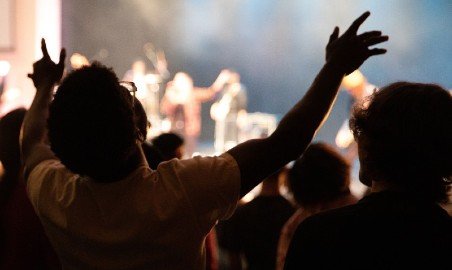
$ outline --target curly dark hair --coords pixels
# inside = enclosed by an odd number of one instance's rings
[[[49,108],[48,133],[52,150],[66,167],[76,173],[88,176],[97,181],[104,182],[114,181],[122,178],[130,172],[130,163],[136,146],[137,130],[134,119],[133,100],[127,89],[121,86],[115,73],[110,69],[98,63],[94,63],[90,66],[84,67],[69,74],[62,82]]]
[[[289,187],[293,194],[295,199],[300,206],[305,206],[327,201],[331,201],[343,194],[350,192],[349,188],[350,178],[350,165],[333,147],[325,143],[319,143],[310,144],[301,157],[296,160],[289,172],[288,177]]]
[[[369,100],[355,106],[350,122],[350,126],[358,143],[361,166],[360,178],[362,182],[368,184],[372,181],[384,180],[393,183],[407,191],[415,194],[421,198],[441,202],[447,200],[447,189],[451,182],[452,160],[451,156],[452,150],[452,98],[450,93],[438,85],[406,82],[397,82],[387,86],[372,95]]]

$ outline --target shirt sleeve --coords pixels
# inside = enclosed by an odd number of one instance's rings
[[[240,182],[240,173],[238,165],[234,158],[230,155],[226,153],[217,157],[197,157],[177,162],[178,167],[175,171],[198,220],[201,230],[208,230],[220,219],[227,219],[232,215],[236,207],[239,198]]]
[[[61,191],[57,184],[61,180],[66,180],[75,175],[66,168],[59,160],[55,159],[50,159],[43,161],[33,168],[29,175],[27,183],[27,192],[31,202],[35,210],[39,215],[43,207],[47,204],[53,199],[58,196],[59,192]]]

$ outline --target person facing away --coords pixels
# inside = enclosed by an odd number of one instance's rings
[[[349,185],[350,183],[350,166],[346,159],[335,149],[331,145],[320,142],[309,145],[301,157],[296,160],[293,165],[288,174],[288,178],[289,188],[299,208],[284,225],[281,231],[278,244],[276,270],[283,269],[285,259],[290,242],[296,229],[301,222],[308,217],[319,212],[355,203],[359,200],[350,193]]]
[[[174,158],[181,159],[184,157],[185,150],[184,149],[184,139],[176,133],[168,132],[170,133],[163,133],[156,137],[151,140],[152,144],[160,153],[162,157],[162,161],[166,161],[170,160]]]
[[[26,193],[25,185],[22,178],[20,157],[19,136],[20,130],[26,111],[25,109],[21,108],[9,112],[0,119],[0,160],[3,168],[3,172],[0,176],[0,269],[61,269],[61,266],[38,218],[35,213]]]
[[[260,193],[251,201],[239,207],[231,218],[221,224],[222,237],[221,244],[229,255],[231,267],[230,269],[275,269],[277,245],[281,229],[285,223],[294,212],[294,207],[287,199],[280,194],[280,186],[282,170],[275,173],[263,181]],[[241,260],[242,255],[245,260],[247,266],[242,268]]]
[[[360,180],[365,184],[371,186],[371,194],[365,197],[357,204],[313,216],[302,222],[295,233],[287,256],[285,269],[296,269],[314,267],[321,269],[333,266],[337,268],[350,268],[351,255],[355,268],[380,269],[407,269],[414,266],[420,269],[443,269],[444,265],[450,265],[450,256],[452,252],[452,218],[437,204],[447,199],[447,188],[450,187],[452,168],[452,141],[450,137],[452,125],[452,95],[438,85],[406,82],[397,82],[384,87],[370,98],[369,103],[355,108],[350,121],[350,125],[358,145],[360,164]]]
[[[150,169],[143,156],[141,146],[144,137],[137,127],[134,115],[134,99],[127,89],[119,84],[118,79],[113,71],[99,64],[84,67],[66,75],[53,98],[53,86],[60,80],[64,70],[65,50],[60,51],[59,63],[52,62],[43,39],[41,46],[43,57],[33,65],[33,73],[29,75],[37,90],[31,106],[25,117],[22,129],[21,149],[25,166],[24,173],[29,197],[65,269],[203,269],[205,265],[204,239],[216,222],[232,215],[238,200],[268,176],[302,153],[327,115],[336,96],[342,78],[356,69],[370,56],[386,53],[384,49],[368,47],[388,40],[378,30],[357,35],[357,30],[370,13],[366,12],[354,22],[346,32],[339,37],[339,29],[335,28],[326,48],[326,62],[306,94],[282,119],[274,133],[267,138],[251,140],[238,145],[220,156],[173,160],[163,163],[155,170]]]

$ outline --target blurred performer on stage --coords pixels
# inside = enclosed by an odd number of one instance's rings
[[[351,165],[351,174],[350,189],[353,194],[359,198],[365,195],[365,193],[369,191],[369,189],[359,181],[359,172],[358,149],[357,144],[354,139],[354,137],[349,127],[349,119],[347,118],[343,123],[335,139],[335,143],[339,148],[344,150],[343,154],[345,158]],[[372,94],[377,89],[375,85],[369,83],[363,74],[358,69],[344,78],[341,87],[351,95],[351,107],[358,102],[365,102],[366,98]]]
[[[160,125],[160,115],[159,111],[160,101],[160,93],[161,85],[168,75],[167,64],[163,50],[153,54],[154,58],[151,58],[150,48],[145,49],[146,55],[151,61],[153,66],[153,70],[148,70],[146,66],[146,62],[141,59],[138,59],[133,62],[131,69],[126,72],[123,78],[124,81],[129,81],[134,82],[137,88],[136,97],[142,104],[149,119],[153,126],[153,128],[149,134],[150,138],[159,134],[161,130]]]
[[[342,86],[350,95],[352,99],[352,105],[358,102],[362,102],[365,98],[371,95],[377,89],[375,85],[369,83],[363,74],[358,70],[357,70],[345,77],[342,82]],[[339,148],[346,149],[345,157],[349,162],[353,162],[353,161],[357,156],[357,146],[352,133],[349,128],[349,119],[346,119],[342,125],[335,139],[336,144]]]
[[[212,119],[215,120],[215,151],[221,153],[228,150],[241,142],[243,137],[242,132],[247,112],[246,113],[247,101],[246,88],[240,81],[240,75],[236,72],[231,71],[229,79],[223,90],[223,95],[219,100],[212,105],[210,112]]]
[[[223,70],[212,85],[206,88],[194,87],[192,78],[187,73],[179,72],[175,75],[172,81],[168,82],[165,93],[162,99],[161,106],[161,112],[166,115],[170,123],[170,130],[182,136],[186,142],[186,152],[187,156],[191,156],[196,148],[197,139],[201,130],[201,103],[214,99],[215,95],[222,90],[224,86],[229,79],[231,71]]]

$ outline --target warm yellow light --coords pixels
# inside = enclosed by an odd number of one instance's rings
[[[358,70],[356,70],[350,74],[343,79],[342,82],[343,87],[348,88],[346,89],[351,89],[361,85],[365,82],[365,78],[363,74]]]

